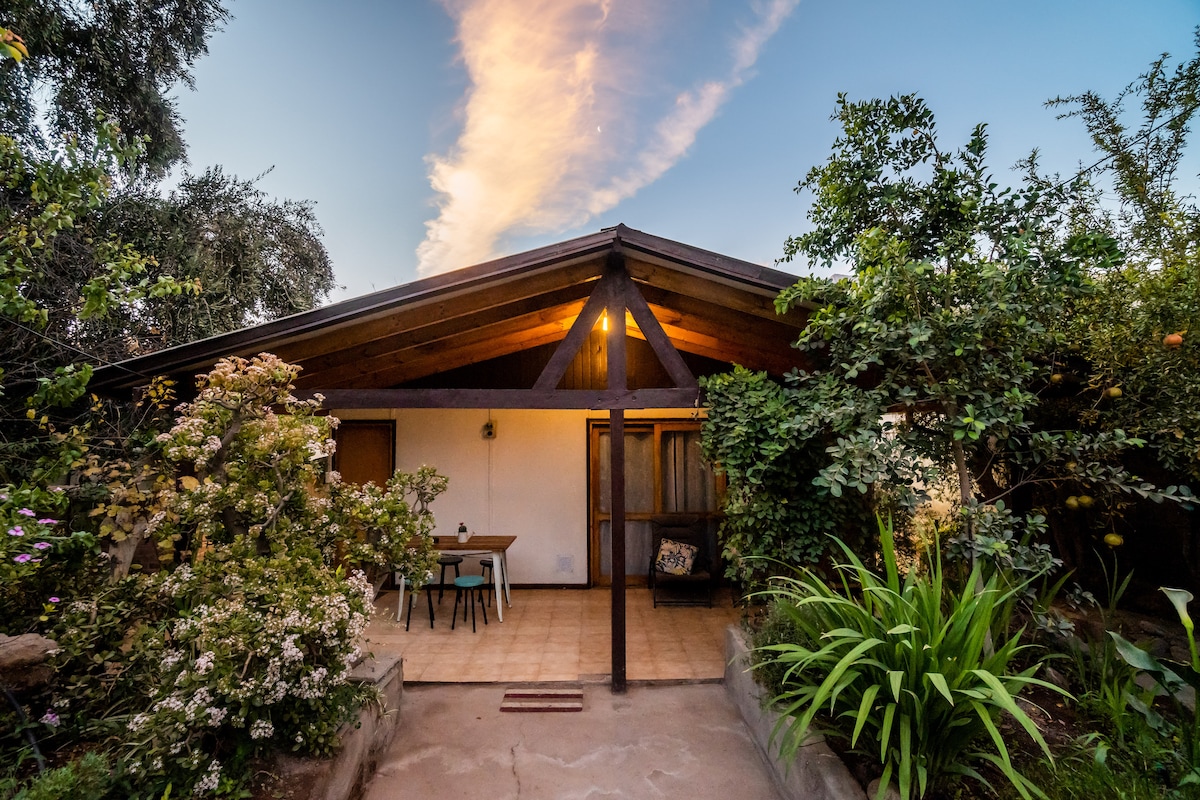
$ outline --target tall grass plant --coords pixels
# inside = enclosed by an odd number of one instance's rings
[[[877,757],[882,767],[881,789],[894,782],[904,800],[923,797],[948,778],[961,777],[988,784],[980,766],[991,765],[1025,798],[1046,796],[1015,767],[998,720],[1005,712],[1052,762],[1050,750],[1034,723],[1015,700],[1019,692],[1034,685],[1057,693],[1062,691],[1034,676],[1041,662],[1017,672],[1015,661],[1032,662],[1019,632],[1008,631],[1014,597],[1025,585],[1009,585],[995,573],[985,581],[976,566],[960,589],[947,585],[937,547],[926,555],[927,569],[901,573],[897,565],[892,526],[879,520],[881,575],[868,568],[851,549],[839,542],[845,561],[835,567],[836,580],[828,582],[811,570],[802,569],[797,576],[776,578],[765,594],[796,629],[795,640],[758,647],[759,668],[782,673],[781,688],[774,699],[783,712],[774,734],[782,756],[790,761],[812,732],[823,732],[846,738],[855,750]]]

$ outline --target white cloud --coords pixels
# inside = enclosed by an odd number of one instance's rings
[[[494,258],[505,234],[565,231],[612,207],[661,176],[682,158],[734,89],[748,79],[761,50],[799,0],[774,0],[754,6],[754,23],[741,29],[731,43],[729,73],[719,80],[707,80],[676,96],[673,106],[653,125],[641,126],[634,107],[637,93],[628,88],[643,83],[644,53],[655,26],[670,25],[670,18],[656,17],[638,0],[446,0],[446,6],[457,25],[459,49],[472,86],[462,107],[463,131],[450,153],[429,157],[431,184],[437,194],[438,217],[426,223],[428,234],[417,250],[420,274],[434,274]]]

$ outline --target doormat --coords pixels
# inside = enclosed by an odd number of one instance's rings
[[[533,687],[529,688],[511,688],[506,690],[500,711],[505,712],[579,712],[583,710],[583,693],[581,688],[546,688]]]

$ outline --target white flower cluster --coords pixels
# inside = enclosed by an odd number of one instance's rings
[[[270,738],[274,733],[274,726],[269,720],[263,719],[258,719],[252,723],[249,733],[252,739],[261,739]]]
[[[200,797],[215,791],[218,786],[221,773],[221,765],[219,761],[213,760],[210,764],[203,777],[193,786],[193,795]]]
[[[206,674],[212,670],[215,654],[211,651],[206,651],[197,658],[194,664],[195,672],[200,675]]]

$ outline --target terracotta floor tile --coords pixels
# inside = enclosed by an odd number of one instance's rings
[[[477,607],[477,632],[471,632],[469,616],[464,628],[460,607],[455,630],[449,630],[454,593],[447,594],[441,604],[435,604],[435,627],[430,630],[423,606],[415,605],[410,631],[394,620],[396,594],[383,595],[364,637],[364,649],[374,653],[395,652],[405,657],[405,680],[428,682],[576,681],[583,676],[595,680],[611,671],[611,597],[606,589],[588,590],[516,590],[512,607],[504,606],[505,622],[499,622],[494,605],[488,608],[488,625],[483,624],[481,610]],[[634,680],[718,679],[724,671],[724,629],[739,619],[739,611],[725,602],[713,608],[653,608],[647,589],[630,588],[626,600],[627,677]]]

